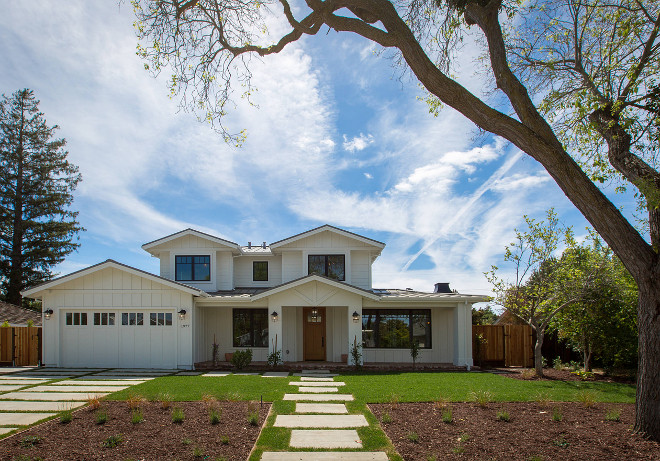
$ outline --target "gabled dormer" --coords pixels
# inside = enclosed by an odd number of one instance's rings
[[[303,276],[314,274],[326,276],[361,288],[372,289],[372,278],[371,267],[376,258],[380,255],[386,244],[330,225],[324,225],[270,244],[270,250],[275,254],[282,254],[282,282],[285,283]]]
[[[208,292],[220,290],[233,290],[233,257],[241,253],[240,246],[236,243],[192,229],[187,229],[142,245],[142,248],[153,256],[160,259],[160,276],[165,278],[192,286]]]

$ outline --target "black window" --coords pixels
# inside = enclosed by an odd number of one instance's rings
[[[175,256],[175,280],[180,281],[210,281],[210,256]]]
[[[253,281],[268,281],[268,261],[253,261]]]
[[[431,348],[431,310],[419,310],[403,309],[391,310],[363,309],[362,320],[362,328],[363,348],[409,348],[412,341],[418,341],[420,348]]]
[[[314,274],[321,275],[341,281],[345,281],[345,255],[341,254],[342,255],[308,255],[308,274]]]
[[[143,313],[130,312],[132,313],[122,313],[122,326],[142,326],[144,321]]]
[[[97,326],[103,325],[106,326],[111,326],[115,325],[115,313],[100,313],[96,312],[98,313],[94,313],[94,325]]]
[[[268,309],[233,309],[233,347],[268,347]]]
[[[73,325],[78,326],[83,325],[87,325],[87,313],[76,313],[66,312],[66,325]]]
[[[150,313],[150,326],[172,326],[172,313],[164,313]]]

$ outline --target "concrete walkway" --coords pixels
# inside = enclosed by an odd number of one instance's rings
[[[296,393],[285,394],[283,400],[296,401],[295,415],[277,415],[273,426],[291,428],[290,448],[307,449],[311,451],[275,452],[263,452],[261,461],[322,461],[326,460],[349,461],[387,461],[387,453],[358,451],[350,452],[323,452],[318,449],[362,449],[362,443],[356,428],[369,425],[363,414],[349,414],[345,403],[325,403],[330,401],[339,402],[353,401],[353,394],[337,393],[346,383],[334,381],[333,376],[322,370],[307,373],[304,371],[293,376],[301,376],[301,381],[292,381],[289,385],[298,386]]]

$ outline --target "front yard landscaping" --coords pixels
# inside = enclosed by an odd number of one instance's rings
[[[355,401],[345,403],[349,414],[364,414],[370,426],[357,429],[364,451],[385,451],[391,460],[476,459],[550,460],[621,459],[659,460],[660,445],[632,434],[635,388],[629,384],[581,381],[527,381],[484,373],[354,373],[343,374],[334,379],[347,383],[342,391],[354,395]],[[276,415],[294,413],[295,402],[281,400],[296,388],[288,383],[301,378],[266,378],[259,376],[230,375],[222,377],[186,376],[167,376],[154,379],[108,396],[98,409],[87,407],[73,413],[70,423],[63,423],[57,418],[0,442],[0,460],[72,459],[245,460],[254,446],[250,460],[259,460],[264,451],[296,451],[288,447],[292,429],[273,426]],[[104,411],[106,422],[97,421]]]

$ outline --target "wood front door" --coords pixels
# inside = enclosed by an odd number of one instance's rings
[[[315,307],[313,308],[303,308],[303,314],[304,360],[310,360],[326,361],[326,327],[325,308]]]

